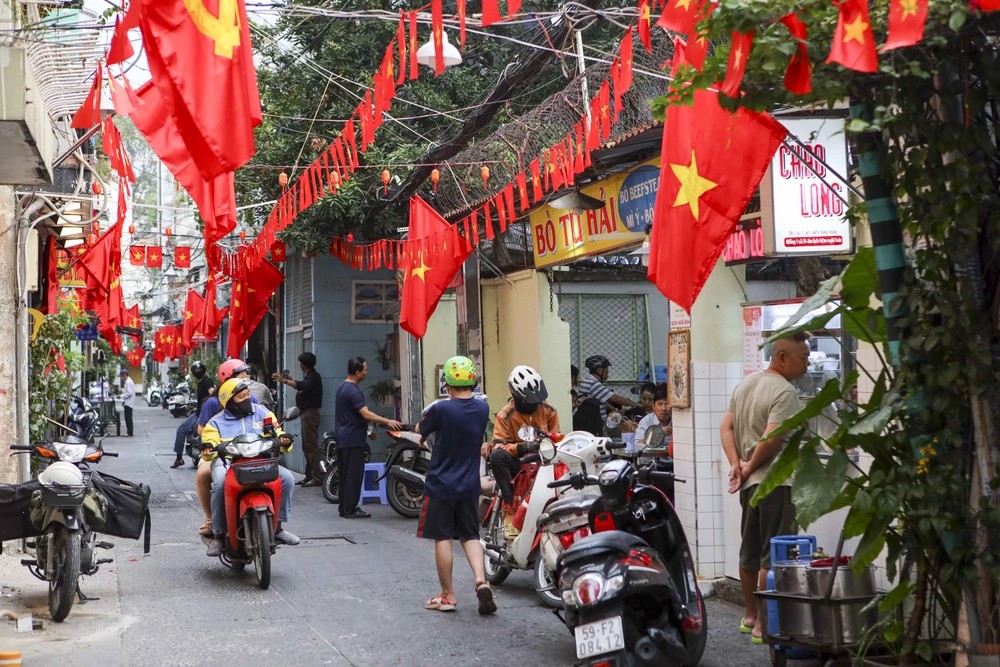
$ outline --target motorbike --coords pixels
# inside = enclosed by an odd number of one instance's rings
[[[578,666],[607,665],[611,667],[696,666],[703,655],[707,637],[707,615],[697,584],[693,559],[679,517],[662,491],[648,484],[652,482],[685,482],[671,473],[658,471],[654,462],[642,463],[636,456],[637,464],[623,458],[609,462],[597,476],[576,473],[547,484],[552,488],[570,487],[580,490],[597,485],[601,494],[589,510],[588,520],[592,534],[577,541],[557,559],[556,577],[565,607],[563,620],[575,638]],[[544,461],[555,456],[555,447],[542,445],[540,455]]]
[[[186,452],[190,459],[194,468],[197,468],[201,459],[201,453],[203,446],[201,440],[201,436],[198,434],[197,429],[193,429],[187,434],[185,445]]]
[[[42,534],[25,545],[36,550],[34,558],[24,558],[20,560],[38,580],[49,582],[48,605],[53,621],[61,622],[68,616],[76,598],[86,599],[78,587],[79,576],[96,574],[101,564],[110,563],[112,559],[95,557],[95,549],[113,549],[113,543],[100,541],[88,525],[84,509],[85,496],[92,483],[93,472],[88,469],[88,463],[98,463],[104,456],[117,457],[117,453],[103,451],[101,443],[95,444],[75,435],[65,435],[51,442],[39,442],[32,445],[11,444],[11,453],[27,452],[44,467],[37,477],[41,493]]]
[[[170,412],[173,416],[178,418],[190,416],[197,408],[197,401],[191,398],[185,393],[175,395],[168,399]]]
[[[251,433],[240,435],[217,446],[216,453],[225,460],[228,467],[224,484],[224,498],[226,522],[221,561],[225,566],[236,571],[242,571],[248,563],[253,563],[258,587],[265,590],[269,587],[271,576],[271,556],[276,553],[277,546],[274,541],[281,501],[281,481],[279,475],[279,439],[273,422],[269,416],[265,421],[262,434]],[[294,407],[285,412],[282,423],[299,418],[300,411]]]
[[[521,458],[522,469],[514,478],[514,502],[518,509],[513,520],[520,533],[514,540],[508,541],[504,535],[503,503],[495,484],[490,476],[483,478],[483,488],[486,504],[481,512],[482,520],[481,534],[485,557],[485,574],[491,585],[501,585],[514,569],[534,571],[536,592],[547,605],[558,608],[562,601],[556,590],[552,574],[558,554],[575,540],[583,522],[573,516],[579,512],[585,512],[597,496],[583,497],[576,489],[559,492],[547,487],[549,483],[576,472],[583,474],[592,465],[595,472],[614,450],[625,446],[580,430],[565,435],[538,433],[531,426],[525,426],[517,433],[520,441],[537,443],[539,448],[551,446],[555,453],[539,465],[539,454],[530,454]],[[548,554],[548,566],[544,554]]]
[[[190,400],[190,390],[186,383],[182,383],[178,387],[165,391],[163,398],[163,404],[164,408],[169,410],[174,417],[179,417],[184,416],[183,411]]]
[[[102,425],[98,411],[89,400],[80,396],[73,395],[70,403],[68,417],[68,426],[81,439],[92,442],[96,434],[104,430],[103,436],[108,434]]]
[[[336,436],[334,431],[326,431],[323,436],[322,447],[323,457],[318,464],[323,475],[322,490],[325,499],[330,503],[339,504],[339,469],[336,445]],[[369,423],[367,431],[369,439],[375,439],[375,428],[374,424]],[[371,447],[365,442],[365,464],[370,461]]]
[[[156,407],[160,405],[161,397],[160,389],[156,385],[151,385],[147,391],[145,397],[147,404],[151,407]]]

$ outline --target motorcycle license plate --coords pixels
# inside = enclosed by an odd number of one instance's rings
[[[610,618],[579,626],[575,630],[575,636],[577,652],[577,657],[581,659],[625,649],[625,647],[621,616]]]

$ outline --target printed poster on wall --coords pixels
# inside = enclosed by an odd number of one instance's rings
[[[762,331],[762,314],[763,308],[759,306],[743,307],[743,373],[745,377],[762,370],[762,351],[759,347],[763,340]]]
[[[671,330],[678,329],[687,329],[691,327],[691,317],[683,308],[672,301],[669,301],[669,327]]]
[[[843,118],[809,118],[805,119],[782,119],[781,123],[810,150],[806,152],[792,140],[781,145],[771,162],[775,255],[830,252],[849,252],[852,247],[850,226],[845,216],[846,207],[839,197],[847,198],[847,188],[838,175],[847,175],[848,161]]]
[[[668,332],[668,402],[671,407],[680,408],[690,408],[690,329]]]

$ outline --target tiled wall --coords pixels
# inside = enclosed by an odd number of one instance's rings
[[[693,362],[691,366],[692,388],[690,409],[677,409],[673,411],[675,474],[687,480],[686,484],[675,484],[675,493],[677,510],[693,552],[700,577],[709,579],[724,576],[725,544],[736,539],[738,544],[738,536],[726,535],[723,526],[723,478],[728,472],[728,466],[721,448],[720,425],[727,410],[732,392],[743,376],[741,363]]]

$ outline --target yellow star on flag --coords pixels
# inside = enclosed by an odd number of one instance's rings
[[[138,320],[136,318],[132,318],[131,321],[131,327],[136,328],[138,324]]]
[[[134,258],[138,260],[142,259],[142,255],[141,251],[137,251],[135,252],[134,253]]]
[[[738,45],[736,50],[734,54],[735,60],[736,67],[740,67],[742,63],[742,45]]]
[[[646,21],[650,21],[650,8],[648,4],[643,6],[641,15],[640,20]]]
[[[688,205],[695,219],[699,219],[699,199],[706,192],[718,186],[718,184],[703,177],[698,173],[695,153],[692,149],[691,158],[691,163],[687,166],[675,164],[670,164],[671,169],[681,185],[673,206]]]
[[[845,23],[845,31],[843,41],[845,44],[853,40],[857,41],[861,44],[865,43],[864,32],[870,25],[862,19],[860,12],[851,23]]]
[[[423,281],[425,281],[424,275],[431,267],[427,267],[421,259],[419,267],[412,268],[410,272],[410,276],[414,276],[419,278]]]
[[[189,319],[193,317],[193,313],[189,310],[184,310],[184,315],[185,319]]]
[[[677,0],[676,5],[675,3],[675,8],[680,8],[686,11],[690,10],[690,5],[692,0]]]
[[[917,12],[917,0],[900,0],[899,6],[901,7],[902,11],[901,20],[905,20],[910,15],[916,16]]]

